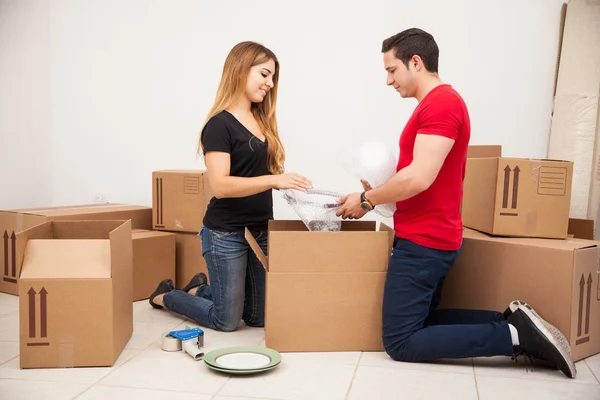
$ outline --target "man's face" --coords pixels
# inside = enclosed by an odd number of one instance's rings
[[[407,68],[401,60],[395,57],[395,51],[393,49],[384,53],[384,66],[387,72],[387,85],[393,86],[398,93],[404,98],[410,97],[414,97],[416,90],[416,85],[415,80],[416,76],[416,72],[413,68]],[[409,67],[413,65],[409,62]]]

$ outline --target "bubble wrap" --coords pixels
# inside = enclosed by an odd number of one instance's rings
[[[309,230],[310,231],[339,231],[341,228],[341,218],[336,216],[336,213],[342,204],[337,203],[337,200],[345,196],[338,193],[314,189],[310,189],[305,192],[292,189],[287,190],[281,190],[283,197],[293,208]]]
[[[360,146],[356,154],[347,156],[342,160],[342,164],[347,171],[358,178],[367,181],[373,189],[380,186],[388,181],[391,177],[395,175],[397,166],[397,159],[387,146],[382,142],[366,142]],[[388,203],[375,206],[375,212],[385,217],[392,217],[396,209],[396,203]]]

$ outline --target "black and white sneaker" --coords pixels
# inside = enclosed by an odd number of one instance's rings
[[[512,302],[509,307],[512,312],[506,320],[517,329],[519,337],[520,345],[516,355],[521,355],[546,361],[552,364],[559,369],[570,378],[575,378],[576,374],[576,368],[572,360],[570,347],[565,337],[558,329],[541,318],[527,303],[518,300]]]

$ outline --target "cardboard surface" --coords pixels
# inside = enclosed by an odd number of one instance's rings
[[[548,239],[498,238],[467,229],[464,234],[464,247],[457,263],[447,276],[443,290],[441,308],[487,309],[503,312],[513,300],[521,300],[530,304],[540,316],[558,328],[569,341],[574,359],[579,360],[600,352],[600,294],[598,260],[600,253],[600,242],[577,239],[556,240]]]
[[[154,171],[152,175],[153,183],[153,229],[171,231],[196,233],[200,231],[207,207],[213,195],[208,182],[208,176],[205,171],[191,170],[164,170],[160,171]]]
[[[375,230],[377,224],[372,221],[343,221],[341,232],[309,232],[301,221],[269,221],[269,233],[268,256],[264,255],[250,232],[246,229],[246,239],[267,269],[266,295],[265,334],[266,346],[282,352],[326,351],[383,351],[381,314],[384,284],[394,235],[393,229],[381,224],[379,232]]]
[[[567,239],[573,166],[572,162],[520,159],[495,157],[497,158],[472,158],[467,160],[467,167],[464,185],[464,194],[462,208],[462,216],[464,226],[494,235],[501,236],[554,238]]]
[[[133,249],[133,300],[136,301],[148,298],[156,288],[159,282],[170,277],[175,283],[176,247],[176,235],[173,233],[156,231],[138,230],[132,231]]]
[[[176,289],[182,289],[191,279],[195,274],[202,272],[208,276],[208,272],[205,260],[202,255],[201,237],[196,234],[190,233],[176,233],[176,272],[174,281]]]
[[[467,158],[479,158],[498,157],[502,157],[502,147],[499,145],[469,145],[468,148]]]
[[[50,221],[24,231],[18,234],[19,269],[21,273],[19,281],[20,368],[80,367],[85,366],[112,366],[124,348],[133,331],[132,280],[133,255],[131,233],[131,221]]]
[[[5,211],[0,211],[0,239],[2,243],[0,247],[0,268],[1,272],[0,281],[0,292],[16,295],[18,291],[18,279],[20,272],[17,260],[17,237],[19,233],[30,228],[48,221],[69,220],[77,221],[88,220],[108,221],[113,220],[131,220],[133,228],[150,229],[152,224],[152,208],[143,206],[115,204],[91,204],[85,205],[24,209]]]

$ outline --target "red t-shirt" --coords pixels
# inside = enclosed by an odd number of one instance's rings
[[[397,236],[426,247],[441,250],[458,250],[463,242],[462,221],[460,213],[468,145],[470,138],[470,120],[467,108],[462,98],[450,85],[440,85],[428,93],[417,106],[402,133],[400,139],[400,153],[397,172],[411,164],[413,160],[413,150],[417,134],[438,135],[454,139],[455,142],[433,184],[425,191],[409,199],[397,202],[397,210],[394,215],[394,227]]]

